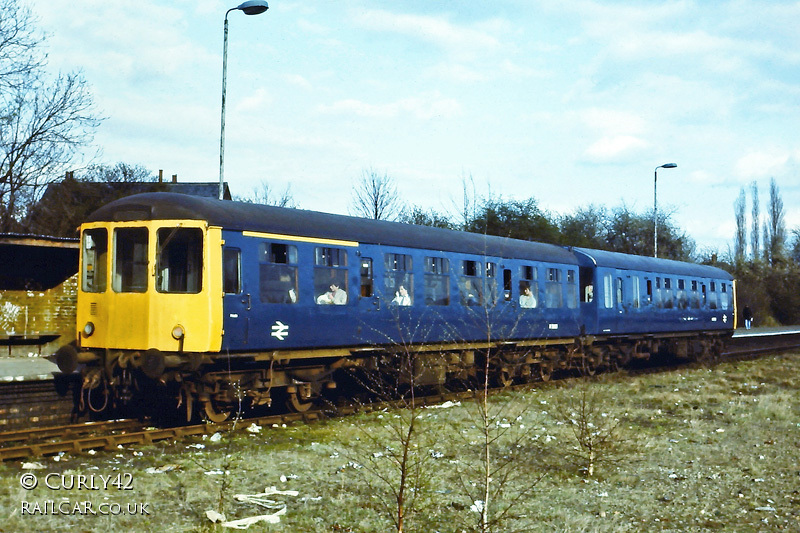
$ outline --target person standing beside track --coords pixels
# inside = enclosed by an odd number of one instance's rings
[[[752,321],[753,317],[751,309],[746,305],[743,310],[743,318],[745,323],[745,327],[747,330],[751,329]]]

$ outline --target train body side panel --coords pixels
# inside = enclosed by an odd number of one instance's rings
[[[523,263],[536,270],[541,280],[537,285],[536,308],[521,308],[517,291],[521,260],[346,242],[331,243],[327,241],[248,232],[223,231],[224,249],[240,256],[241,284],[236,291],[226,293],[224,299],[224,338],[222,349],[233,352],[333,348],[361,348],[395,346],[423,343],[452,343],[573,337],[582,330],[577,294],[577,266],[529,261]],[[347,254],[347,266],[333,269],[331,273],[348,292],[345,305],[321,305],[316,302],[327,289],[327,282],[319,284],[320,269],[314,259],[325,247],[338,247]],[[433,305],[425,288],[425,260],[431,256],[446,259],[450,266],[446,284],[448,305]],[[482,305],[467,305],[462,302],[463,280],[460,271],[463,260],[478,263],[482,275],[470,280],[482,284]],[[548,270],[561,270],[564,280],[571,279],[574,287],[564,282],[550,288],[563,295],[548,298],[563,301],[560,307],[546,307],[548,297],[545,280]],[[273,244],[284,250],[290,245],[292,259],[279,265],[271,264],[267,256]],[[397,295],[398,276],[406,280],[412,305],[402,306],[392,302]],[[400,273],[386,267],[386,255],[407,257],[409,271]],[[492,264],[489,277],[487,263]]]

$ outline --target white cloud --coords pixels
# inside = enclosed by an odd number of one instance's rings
[[[328,114],[354,114],[361,117],[377,119],[386,119],[411,116],[418,119],[430,119],[436,117],[452,118],[461,114],[461,106],[456,100],[449,98],[444,98],[438,95],[408,98],[385,104],[372,104],[354,99],[341,100],[330,105],[322,105],[318,108],[321,113]]]
[[[484,29],[478,29],[454,24],[442,16],[437,17],[425,15],[400,14],[382,10],[365,10],[355,15],[355,21],[368,29],[375,31],[393,32],[414,37],[437,45],[460,57],[470,56],[490,50],[496,50],[500,45],[499,40]]]
[[[790,160],[790,156],[789,152],[767,150],[765,151],[756,151],[748,153],[737,160],[735,167],[736,173],[742,180],[746,180],[771,177],[782,172]]]
[[[584,155],[594,162],[608,162],[624,156],[629,156],[633,153],[649,146],[647,142],[637,137],[629,135],[606,136],[598,140],[588,147]]]

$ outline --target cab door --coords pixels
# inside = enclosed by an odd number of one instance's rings
[[[237,350],[246,348],[249,340],[251,300],[250,294],[243,285],[241,251],[240,247],[224,246],[223,251],[223,290],[224,294],[223,301],[223,337],[222,350]]]

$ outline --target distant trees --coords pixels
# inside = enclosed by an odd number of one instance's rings
[[[746,242],[745,210],[746,196],[744,187],[734,205],[737,228],[734,243],[734,274],[738,281],[737,299],[739,307],[749,306],[753,312],[757,324],[764,325],[800,323],[800,227],[791,230],[792,242],[788,243],[789,233],[786,228],[784,204],[774,177],[770,182],[770,191],[764,220],[761,219],[757,181],[750,185],[752,203],[750,227],[750,253],[749,257],[741,244]]]
[[[0,0],[0,232],[20,230],[19,221],[25,216],[27,208],[36,200],[48,183],[60,177],[78,150],[92,140],[94,130],[100,120],[94,110],[93,100],[87,84],[79,72],[60,74],[53,78],[46,76],[46,55],[41,50],[43,39],[34,28],[34,18],[29,10],[20,6],[17,0]]]

